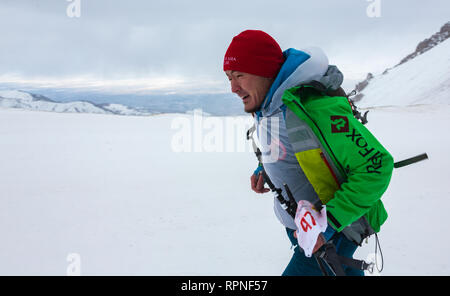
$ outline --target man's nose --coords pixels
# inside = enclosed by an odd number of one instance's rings
[[[241,89],[240,85],[235,81],[237,80],[231,80],[231,91],[234,93],[236,93],[240,91]]]

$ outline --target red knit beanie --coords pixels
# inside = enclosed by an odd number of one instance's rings
[[[247,30],[234,37],[225,54],[224,61],[223,70],[233,70],[252,74],[264,77],[272,78],[277,75],[284,61],[283,53],[279,45],[271,36],[264,32],[259,30]]]

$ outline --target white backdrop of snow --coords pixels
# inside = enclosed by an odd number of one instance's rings
[[[252,152],[218,153],[176,153],[171,150],[171,140],[176,131],[170,128],[172,120],[181,115],[162,115],[146,117],[93,114],[65,114],[0,108],[0,236],[0,275],[65,275],[69,263],[66,259],[69,253],[78,253],[81,257],[81,275],[280,275],[293,253],[285,231],[272,212],[273,198],[271,193],[260,195],[250,191],[249,178],[257,163]],[[368,127],[392,154],[397,161],[426,151],[431,159],[411,166],[395,170],[389,188],[383,197],[389,216],[379,235],[385,261],[384,275],[450,275],[450,262],[447,213],[449,206],[450,159],[448,155],[450,116],[450,105],[433,106],[380,108],[370,111]],[[374,251],[374,237],[358,250],[355,257],[364,259]]]

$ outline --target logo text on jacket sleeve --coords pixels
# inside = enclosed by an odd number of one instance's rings
[[[357,132],[355,128],[353,128],[351,133],[346,134],[346,137],[351,139],[351,140],[359,149],[358,153],[364,158],[367,159],[368,165],[367,163],[366,169],[368,173],[373,173],[382,174],[379,170],[382,166],[382,153],[369,146],[366,140],[362,135]]]

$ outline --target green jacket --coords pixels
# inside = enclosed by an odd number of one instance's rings
[[[346,97],[332,97],[321,94],[310,86],[293,87],[285,91],[282,98],[283,103],[287,106],[287,115],[293,114],[307,124],[320,142],[320,148],[297,152],[296,156],[303,170],[320,198],[327,206],[328,223],[338,231],[341,231],[364,215],[375,232],[379,231],[381,226],[387,218],[387,213],[380,198],[388,187],[393,169],[393,158],[364,125],[354,118],[352,110]]]

